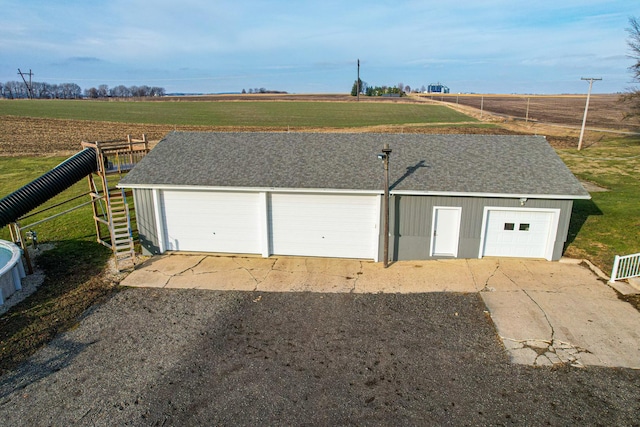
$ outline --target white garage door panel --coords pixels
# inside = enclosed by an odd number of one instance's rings
[[[166,230],[166,242],[168,250],[216,252],[241,253],[260,253],[259,208],[259,196],[254,193],[238,193],[186,191],[164,191],[162,199]]]
[[[379,213],[378,196],[360,195],[318,195],[296,194],[271,194],[269,215],[271,224],[270,228],[271,254],[356,258],[376,258],[377,221]]]
[[[517,210],[487,210],[484,249],[483,256],[500,256],[534,258],[550,258],[549,248],[553,238],[552,227],[558,226],[554,222],[555,213],[547,211]]]

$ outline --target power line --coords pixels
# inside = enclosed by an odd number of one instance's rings
[[[26,86],[29,97],[29,99],[33,99],[32,84],[32,78],[33,74],[31,70],[30,68],[28,75],[29,75],[29,81],[28,85],[24,76],[25,73],[21,72],[20,68],[19,70],[18,68],[18,73],[22,78],[25,85]]]
[[[583,120],[579,140],[577,151],[581,150],[585,128],[590,98],[593,82],[602,80],[602,78],[586,78],[582,77],[581,80],[589,81],[589,87],[586,102]]]

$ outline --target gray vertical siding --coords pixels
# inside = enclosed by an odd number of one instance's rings
[[[160,253],[158,235],[155,216],[153,192],[151,189],[134,189],[133,191],[136,213],[136,217],[140,243],[143,250],[143,255],[152,255]]]
[[[390,199],[390,230],[389,257],[393,260],[405,260],[434,259],[429,254],[431,239],[431,230],[433,210],[434,206],[449,206],[461,208],[461,218],[459,239],[458,258],[477,258],[479,254],[484,208],[488,206],[521,208],[519,199],[466,197],[392,195]],[[155,216],[153,192],[149,189],[134,189],[133,193],[140,241],[144,255],[160,254],[158,233]],[[562,255],[568,232],[573,202],[568,200],[529,199],[526,203],[526,208],[545,208],[560,209],[558,228],[552,258],[557,261]],[[381,226],[379,245],[379,255],[381,260],[383,255],[383,235]],[[382,225],[384,212],[380,212],[380,224]]]
[[[389,253],[392,260],[400,260],[433,259],[429,255],[432,229],[431,231],[433,210],[434,206],[449,206],[462,208],[459,241],[458,258],[477,258],[479,254],[484,210],[488,206],[521,208],[519,198],[494,198],[393,195],[390,202],[390,244]],[[531,208],[547,208],[560,209],[560,214],[557,235],[554,246],[553,259],[557,260],[561,257],[568,232],[572,206],[572,200],[529,199],[524,207]],[[381,232],[380,241],[380,256],[382,259],[383,247],[383,237]]]

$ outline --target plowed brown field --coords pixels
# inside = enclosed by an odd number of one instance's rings
[[[22,156],[65,155],[74,153],[80,150],[82,141],[98,141],[121,140],[130,134],[133,138],[139,138],[145,133],[152,144],[173,130],[184,131],[287,131],[280,127],[225,127],[203,126],[181,126],[88,121],[5,116],[0,116],[0,155],[9,156]],[[387,133],[391,132],[418,133],[454,133],[465,134],[474,133],[497,134],[512,134],[517,132],[499,128],[483,128],[460,126],[451,127],[407,126],[375,126],[350,129],[340,128],[291,128],[290,131],[315,132],[370,132]]]
[[[85,141],[96,141],[121,140],[128,135],[138,139],[144,132],[150,140],[158,140],[167,133],[177,128],[169,125],[135,124],[73,120],[51,119],[9,116],[1,116],[0,121],[0,155],[40,155],[65,154],[78,151],[82,148],[80,142]],[[182,127],[181,130],[197,130],[202,129],[197,127]]]
[[[586,95],[564,95],[560,96],[524,95],[482,95],[448,94],[446,95],[421,95],[422,99],[427,99],[465,106],[472,107],[478,110],[524,121],[528,119],[531,123],[545,123],[577,127],[582,125],[586,101]],[[628,106],[620,102],[620,96],[615,94],[599,94],[591,96],[589,106],[586,127],[614,130],[640,131],[640,120],[627,117],[629,110]]]

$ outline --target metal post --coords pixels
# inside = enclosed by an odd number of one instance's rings
[[[384,197],[383,201],[384,217],[384,247],[383,264],[384,268],[388,268],[388,262],[389,258],[388,254],[389,242],[389,158],[392,151],[386,142],[383,149],[382,148],[384,165]]]
[[[360,87],[360,79],[359,75],[360,69],[360,62],[358,58],[357,63],[357,83],[356,81],[357,87],[357,101],[359,101]]]
[[[17,239],[17,241],[14,240],[14,243],[18,244],[23,251],[23,255],[27,265],[27,270],[28,274],[33,274],[33,268],[32,264],[26,243],[26,239],[23,230],[18,222],[14,222],[13,225],[14,229],[14,233],[11,233],[13,237]]]
[[[578,150],[581,150],[585,128],[590,98],[593,82],[597,80],[602,80],[602,78],[581,78],[581,80],[589,81],[589,87],[587,97],[584,114],[578,145]]]
[[[609,283],[614,283],[617,279],[617,274],[619,266],[620,258],[620,256],[616,255],[615,255],[613,268],[612,269],[611,277],[610,278]]]

